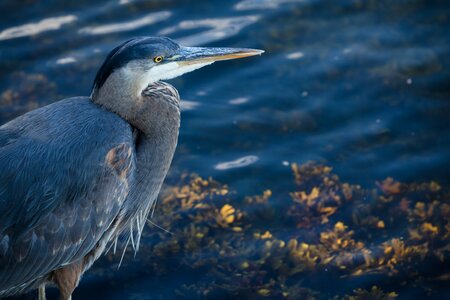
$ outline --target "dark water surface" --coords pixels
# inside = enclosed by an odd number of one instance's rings
[[[330,166],[344,181],[371,188],[375,182],[390,177],[402,182],[438,181],[443,187],[450,184],[450,6],[447,1],[328,1],[310,0],[174,1],[136,1],[130,0],[98,1],[0,1],[0,125],[28,111],[66,97],[89,94],[95,73],[108,51],[127,38],[144,35],[167,35],[185,45],[223,46],[257,48],[267,50],[262,57],[218,63],[171,81],[184,99],[180,137],[168,182],[176,185],[182,172],[197,173],[206,178],[211,177],[236,189],[243,195],[261,194],[266,189],[286,194],[293,179],[290,166],[294,162],[301,164],[311,160]],[[145,248],[153,241],[144,241],[143,250],[116,272],[118,257],[111,262],[104,259],[85,277],[74,299],[156,299],[169,297],[184,279],[172,272],[161,283],[147,269]],[[316,290],[323,292],[325,300],[337,294],[350,293],[354,286],[350,285],[348,289],[325,282],[321,286],[315,282]],[[400,298],[408,293],[397,288]],[[437,298],[445,289],[432,295]]]

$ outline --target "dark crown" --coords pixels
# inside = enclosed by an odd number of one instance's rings
[[[152,58],[160,55],[165,57],[172,55],[180,46],[175,42],[169,38],[165,37],[139,37],[128,40],[115,48],[109,53],[96,75],[93,86],[93,90],[101,88],[107,79],[115,70],[124,66],[131,61],[141,59],[147,59],[151,60]]]

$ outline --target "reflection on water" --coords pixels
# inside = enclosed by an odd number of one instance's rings
[[[304,53],[300,51],[295,52],[291,53],[286,56],[287,59],[294,60],[302,58],[304,55]]]
[[[56,61],[56,64],[68,64],[76,62],[76,59],[73,57],[63,57],[65,58],[61,58]]]
[[[246,156],[232,161],[224,162],[218,164],[214,167],[218,170],[224,170],[248,166],[254,163],[258,160],[258,157],[253,155],[249,155],[251,156]]]
[[[294,299],[377,299],[448,298],[448,270],[448,229],[450,169],[446,167],[450,160],[450,94],[449,90],[450,48],[447,31],[450,26],[450,10],[442,1],[327,1],[315,0],[151,1],[129,0],[59,2],[45,1],[2,1],[0,7],[3,13],[0,29],[0,123],[61,98],[89,94],[95,73],[108,51],[124,40],[141,35],[167,35],[186,45],[226,46],[260,48],[267,51],[262,57],[218,63],[171,81],[181,94],[182,121],[179,144],[167,182],[177,190],[157,207],[155,222],[176,235],[168,235],[151,226],[145,229],[143,244],[136,258],[129,254],[120,270],[116,271],[117,257],[109,256],[98,263],[85,277],[75,297],[79,299],[107,298],[111,299],[202,298],[219,299],[224,297]],[[181,186],[192,172],[217,179],[223,186],[208,180],[195,179]],[[313,160],[330,167],[313,167],[305,162]]]
[[[200,105],[200,103],[193,101],[185,100],[181,100],[180,107],[182,111],[191,110],[195,109],[196,107]]]
[[[48,31],[55,30],[59,29],[62,25],[66,24],[71,23],[77,20],[76,16],[70,15],[66,16],[56,17],[47,18],[35,23],[30,23],[18,26],[5,29],[0,32],[0,40],[4,40],[22,37],[36,35],[43,32]]]
[[[249,16],[227,18],[207,19],[183,21],[176,25],[159,31],[159,35],[170,35],[176,32],[187,30],[207,28],[209,29],[196,34],[178,39],[179,42],[188,45],[199,45],[208,43],[223,39],[237,34],[244,28],[256,22],[260,17],[253,15],[247,15]]]
[[[280,7],[280,5],[288,3],[298,3],[305,2],[305,0],[244,0],[239,2],[233,7],[237,10],[243,10],[264,9],[275,9]]]
[[[170,18],[171,14],[169,11],[165,11],[161,12],[153,13],[140,18],[134,20],[118,23],[104,25],[98,26],[91,26],[85,27],[79,30],[80,33],[90,34],[92,35],[107,34],[117,32],[128,31],[133,30],[156,23],[157,22]]]
[[[247,103],[249,101],[249,97],[240,97],[230,100],[229,101],[230,104],[237,105]]]

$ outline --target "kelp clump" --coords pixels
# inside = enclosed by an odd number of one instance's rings
[[[448,264],[449,260],[450,216],[449,191],[435,182],[406,184],[388,178],[375,184],[371,190],[353,184],[343,183],[330,167],[308,163],[303,165],[292,164],[293,175],[292,192],[278,195],[269,190],[255,196],[241,197],[226,185],[194,175],[187,175],[182,178],[182,185],[169,188],[161,199],[151,223],[166,229],[169,233],[157,229],[144,231],[149,245],[142,254],[152,276],[161,280],[176,281],[171,297],[218,299],[216,298],[328,299],[405,299],[436,296],[449,282]]]

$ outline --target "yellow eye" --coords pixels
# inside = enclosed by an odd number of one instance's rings
[[[163,56],[155,56],[157,57],[153,57],[155,58],[153,59],[155,63],[159,63],[163,61]]]

